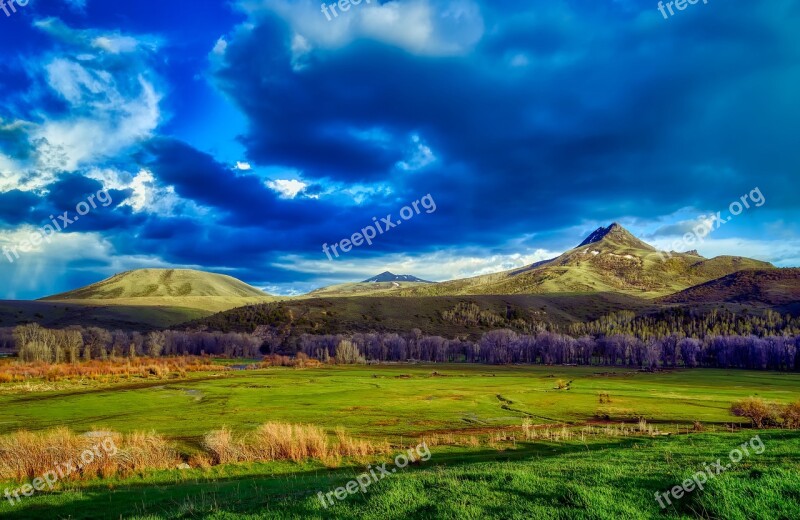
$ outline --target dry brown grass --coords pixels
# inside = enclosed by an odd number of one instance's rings
[[[24,382],[39,379],[51,382],[69,379],[84,379],[97,380],[108,379],[153,378],[160,379],[164,378],[183,377],[190,372],[220,371],[228,369],[224,366],[211,363],[209,358],[186,356],[164,358],[147,358],[96,360],[72,364],[68,363],[57,363],[6,361],[0,363],[0,383]]]
[[[59,474],[60,480],[79,480],[118,475],[125,476],[148,469],[167,469],[180,463],[180,459],[164,438],[154,433],[132,433],[125,436],[115,432],[96,432],[78,435],[65,427],[40,432],[20,431],[0,437],[0,479],[28,480],[43,476],[47,471]],[[70,466],[75,469],[70,473]]]
[[[294,424],[275,422],[268,422],[258,427],[255,431],[239,436],[234,435],[229,429],[225,428],[209,432],[204,438],[202,446],[213,464],[224,464],[242,461],[261,462],[284,460],[297,462],[309,459],[319,460],[328,465],[335,466],[342,457],[362,458],[389,451],[388,444],[353,438],[347,435],[343,429],[337,428],[335,432],[336,442],[332,442],[328,435],[322,428],[307,424]],[[200,466],[204,465],[202,460],[198,459],[192,466]]]
[[[226,464],[236,462],[242,459],[242,450],[239,442],[235,439],[233,433],[226,427],[209,432],[205,435],[202,442],[202,446],[212,460],[214,464]]]
[[[19,431],[0,437],[0,479],[31,480],[74,463],[76,471],[62,480],[77,480],[119,475],[124,476],[151,470],[176,468],[183,463],[176,449],[162,436],[155,433],[136,432],[124,435],[109,431],[77,434],[66,428],[62,427],[42,432]],[[202,451],[189,457],[190,466],[200,468],[239,462],[263,462],[285,460],[298,462],[310,459],[320,460],[327,465],[337,465],[342,457],[364,458],[391,451],[388,444],[352,438],[339,428],[333,438],[318,426],[268,422],[248,434],[237,435],[226,427],[206,433],[202,442]],[[81,464],[81,455],[87,450],[93,452],[92,460]]]
[[[166,469],[173,468],[182,462],[176,451],[164,437],[153,432],[146,433],[142,432],[135,432],[124,436],[121,448],[115,458],[117,464],[123,474],[127,474],[152,469]]]

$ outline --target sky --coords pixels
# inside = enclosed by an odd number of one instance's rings
[[[194,268],[232,275],[276,295],[299,294],[329,284],[366,279],[385,270],[438,281],[500,271],[552,257],[577,245],[596,228],[617,222],[659,249],[697,250],[705,256],[742,255],[786,266],[800,266],[800,132],[800,0],[700,2],[669,13],[650,0],[433,0],[365,1],[323,9],[319,1],[245,0],[138,2],[114,0],[32,0],[22,4],[0,3],[0,281],[0,299],[32,299],[76,288],[126,270],[149,267]],[[396,225],[371,240],[329,259],[322,246],[336,244],[389,215]],[[682,242],[682,236],[718,212],[732,218],[698,243]],[[730,204],[743,199],[755,202],[732,216]]]

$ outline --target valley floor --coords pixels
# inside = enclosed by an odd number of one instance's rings
[[[190,373],[186,378],[106,382],[92,381],[44,383],[27,388],[0,383],[0,434],[65,426],[79,432],[153,430],[173,441],[186,460],[199,449],[204,433],[227,425],[235,432],[246,432],[267,421],[316,424],[330,431],[342,425],[350,435],[392,443],[390,454],[357,460],[345,459],[335,468],[315,461],[233,464],[137,473],[128,477],[68,483],[57,492],[39,493],[13,506],[0,500],[0,517],[17,518],[505,518],[799,518],[800,510],[800,431],[752,429],[728,426],[740,423],[727,412],[732,401],[754,394],[784,404],[800,397],[800,381],[796,374],[713,370],[682,370],[652,374],[619,368],[446,365],[382,365],[309,369],[278,368],[211,373]],[[430,460],[412,464],[325,509],[316,493],[336,490],[368,469],[368,464],[393,466],[392,457],[423,440],[430,443]],[[662,510],[655,498],[731,452],[758,434],[764,451],[753,453]],[[597,430],[625,421],[632,430],[640,416],[663,435],[572,435],[562,439],[525,437],[523,425],[558,432],[565,425],[576,433],[591,424]],[[19,487],[20,483],[0,482],[0,490]],[[477,445],[458,443],[458,439],[479,438]],[[691,431],[698,420],[705,431]]]

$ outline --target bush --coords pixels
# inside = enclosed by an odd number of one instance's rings
[[[800,428],[800,401],[797,401],[784,407],[781,413],[781,418],[782,418],[784,427],[794,429]]]
[[[731,413],[738,417],[745,417],[750,419],[752,425],[757,428],[762,428],[766,422],[774,422],[777,415],[778,415],[774,405],[761,398],[755,397],[750,397],[734,402],[731,407]]]

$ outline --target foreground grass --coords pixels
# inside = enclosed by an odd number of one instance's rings
[[[325,510],[315,495],[341,486],[365,469],[362,465],[330,471],[310,463],[234,466],[184,472],[162,472],[136,480],[90,484],[57,493],[32,497],[12,508],[6,501],[0,505],[0,516],[11,518],[111,518],[171,519],[188,518],[372,518],[376,519],[427,518],[477,519],[482,518],[716,518],[737,519],[800,518],[800,433],[775,431],[760,433],[766,451],[746,458],[709,482],[704,490],[695,490],[662,512],[654,498],[654,492],[667,490],[719,458],[726,462],[729,451],[749,439],[755,432],[698,434],[658,438],[634,438],[598,440],[588,443],[524,443],[506,451],[434,448],[429,462],[401,470],[371,486],[366,494],[357,493]]]

